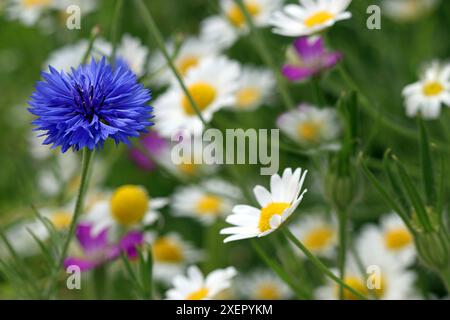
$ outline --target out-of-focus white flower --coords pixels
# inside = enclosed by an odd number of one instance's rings
[[[429,13],[439,5],[439,0],[383,0],[382,5],[382,13],[391,18],[395,20],[402,21],[414,21],[420,18]]]
[[[142,76],[145,72],[145,66],[149,52],[147,48],[141,42],[138,38],[133,37],[129,34],[125,34],[122,39],[117,49],[117,57],[123,59],[127,64],[132,71],[138,76]]]
[[[35,24],[43,13],[49,10],[53,7],[55,0],[10,0],[6,5],[6,15],[9,19],[18,20],[22,23],[29,26]]]
[[[256,300],[284,300],[289,299],[292,295],[292,293],[288,286],[277,276],[272,272],[268,270],[256,270],[249,274],[238,278],[236,289],[240,292],[245,299]]]

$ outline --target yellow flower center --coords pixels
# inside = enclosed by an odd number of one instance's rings
[[[244,26],[246,21],[243,13],[239,7],[235,4],[233,4],[227,14],[227,17],[232,24],[236,27],[242,27]],[[248,13],[253,17],[257,16],[260,13],[261,9],[259,5],[259,4],[252,2],[248,3],[245,3],[245,6]]]
[[[56,230],[60,230],[59,231],[67,229],[70,225],[72,221],[72,214],[68,212],[62,211],[61,212],[57,212],[51,215],[50,220],[54,226]]]
[[[373,281],[372,285],[374,286],[377,285],[380,287],[376,288],[376,287],[372,289],[369,290],[370,294],[372,294],[375,298],[380,299],[384,296],[386,287],[386,284],[382,275],[380,275],[380,279],[379,279],[375,276],[373,276]],[[378,284],[375,283],[378,282]]]
[[[198,290],[194,292],[193,292],[186,297],[186,300],[202,300],[206,298],[208,294],[208,289],[203,287]]]
[[[265,207],[261,209],[260,217],[258,225],[259,231],[263,232],[267,231],[271,229],[270,225],[270,221],[273,216],[276,215],[281,215],[286,209],[290,207],[290,205],[291,204],[282,202],[276,203],[278,202],[274,202],[269,204]]]
[[[423,87],[423,93],[424,95],[429,97],[431,96],[435,96],[441,93],[444,89],[443,85],[436,81],[426,83]]]
[[[252,105],[256,103],[259,99],[261,95],[261,91],[256,88],[255,88],[250,87],[239,90],[236,96],[237,101],[237,105],[242,108],[244,108]]]
[[[187,56],[179,60],[177,66],[178,71],[184,76],[190,68],[197,66],[197,65],[199,61],[198,57],[194,56]]]
[[[23,5],[27,8],[32,8],[38,6],[47,6],[51,4],[52,0],[23,0]]]
[[[281,299],[281,295],[279,290],[276,284],[270,283],[263,283],[259,285],[259,286],[256,293],[256,299],[267,300],[277,300]]]
[[[115,190],[111,198],[110,203],[112,215],[116,221],[123,225],[127,226],[139,223],[142,219],[147,211],[149,204],[149,198],[147,192],[142,187],[133,185],[124,185]]]
[[[153,255],[156,261],[173,263],[177,263],[183,261],[183,254],[181,249],[179,245],[174,241],[166,237],[161,238],[156,240],[152,247]]]
[[[222,200],[220,197],[212,195],[205,195],[198,201],[197,206],[197,210],[201,215],[205,215],[210,214],[217,215],[220,211]]]
[[[178,165],[179,170],[184,174],[189,175],[194,175],[196,172],[197,165],[193,163],[180,163],[182,164]]]
[[[306,141],[310,143],[316,143],[319,139],[319,134],[322,128],[322,123],[313,121],[308,121],[303,123],[302,123],[298,126],[297,130],[299,137]]]
[[[303,241],[306,247],[312,251],[319,250],[324,248],[328,246],[332,240],[334,236],[334,231],[330,227],[322,226],[321,226],[310,231],[306,236]]]
[[[384,234],[384,237],[385,245],[388,249],[393,250],[398,250],[403,248],[408,245],[412,242],[412,237],[409,231],[405,228],[396,228],[388,231]]]
[[[188,90],[193,99],[200,110],[201,111],[205,110],[214,100],[216,98],[217,92],[215,88],[209,84],[205,82],[198,82],[189,86]],[[182,98],[182,106],[186,114],[191,116],[196,114],[195,113],[194,109],[190,102],[188,97],[185,94]]]
[[[327,11],[319,11],[308,17],[304,22],[307,27],[311,28],[325,23],[331,19],[334,18],[334,14],[331,13]]]
[[[349,276],[350,277],[345,277],[344,282],[349,286],[360,293],[366,296],[368,295],[369,291],[363,280],[357,277]],[[347,300],[359,300],[359,298],[351,292],[348,289],[344,288],[344,299]],[[337,284],[336,289],[336,296],[339,296],[339,292],[340,288]]]

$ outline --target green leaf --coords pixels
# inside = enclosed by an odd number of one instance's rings
[[[428,206],[434,206],[436,199],[436,195],[433,166],[429,140],[426,128],[421,117],[418,117],[418,121],[420,136],[419,143],[420,141],[420,154],[423,180],[425,193]]]
[[[390,182],[392,187],[393,192],[395,193],[403,209],[406,216],[410,217],[410,214],[411,206],[408,201],[406,196],[403,191],[403,189],[400,183],[397,178],[392,171],[389,160],[390,160],[390,158],[391,152],[389,148],[385,153],[383,159],[383,167]]]

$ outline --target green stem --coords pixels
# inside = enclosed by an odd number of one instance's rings
[[[251,14],[248,11],[242,0],[234,0],[235,2],[240,8],[244,16],[251,33],[253,35],[252,39],[257,50],[265,64],[270,68],[275,76],[278,89],[281,95],[285,108],[289,109],[293,108],[294,104],[293,100],[286,85],[285,79],[282,76],[279,69],[274,62],[263,38],[258,31],[255,26],[253,22]]]
[[[267,265],[269,267],[290,287],[299,299],[309,299],[309,295],[300,288],[292,281],[290,277],[278,263],[266,253],[259,243],[258,244],[259,239],[251,239],[251,243],[253,247],[256,252]]]
[[[347,242],[347,213],[343,210],[338,210],[339,236],[339,250],[338,255],[339,275],[341,280],[344,281],[345,277],[346,254]],[[340,300],[344,300],[344,287],[341,285],[339,289],[339,294]]]
[[[47,296],[50,296],[56,284],[58,277],[59,272],[63,266],[68,250],[70,244],[75,232],[79,217],[83,211],[84,205],[84,200],[88,185],[90,167],[91,165],[94,152],[86,148],[82,149],[82,159],[81,180],[76,201],[74,213],[72,219],[67,236],[62,248],[59,258],[58,263],[56,264],[51,276],[47,291]]]
[[[106,281],[106,266],[105,265],[101,266],[100,266],[93,270],[92,274],[96,299],[101,300],[105,298],[105,293],[107,292],[106,287],[107,282]]]
[[[112,45],[111,62],[114,66],[115,62],[117,47],[117,43],[119,30],[120,22],[120,15],[122,11],[123,4],[123,0],[117,0],[115,5],[112,22],[111,39]]]
[[[315,102],[318,107],[322,107],[325,106],[325,100],[321,92],[320,87],[320,81],[318,77],[313,77],[311,80],[311,84],[315,99]]]
[[[291,232],[288,228],[281,228],[286,237],[305,254],[316,267],[324,274],[339,285],[342,286],[360,299],[367,300],[365,296],[348,285],[344,282],[331,271],[317,258],[297,239]]]
[[[205,127],[207,126],[206,122],[203,117],[199,108],[194,99],[190,93],[183,80],[182,77],[173,63],[171,58],[165,46],[164,41],[162,35],[155,22],[152,16],[150,10],[146,6],[142,0],[134,0],[144,21],[145,25],[154,38],[158,47],[159,47],[168,65],[175,76],[185,95],[188,99],[194,111],[198,117]]]
[[[444,269],[439,272],[442,280],[444,283],[448,293],[450,293],[450,267]]]
[[[85,64],[89,62],[88,60],[93,47],[93,45],[98,35],[99,31],[100,30],[96,27],[94,27],[91,32],[89,40],[88,47],[84,55],[82,60],[82,64]]]

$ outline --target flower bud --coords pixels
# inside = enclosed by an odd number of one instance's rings
[[[417,250],[422,261],[428,266],[434,269],[439,270],[447,269],[450,265],[450,242],[448,237],[442,227],[438,230],[433,232],[425,233],[418,233],[415,238]]]

